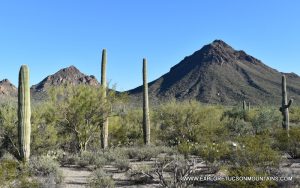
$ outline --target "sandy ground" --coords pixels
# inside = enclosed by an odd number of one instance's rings
[[[60,187],[71,188],[81,188],[86,187],[87,183],[87,181],[91,173],[92,172],[85,169],[81,169],[72,167],[62,167],[61,169],[63,172],[64,178],[64,182],[62,186]]]
[[[56,187],[61,188],[82,188],[87,187],[88,184],[87,184],[89,176],[91,175],[91,171],[87,169],[83,168],[69,167],[61,167],[64,177],[64,181],[62,185]],[[113,179],[114,179],[116,183],[116,187],[131,188],[156,188],[161,187],[157,184],[137,185],[133,185],[133,183],[128,180],[128,178],[124,172],[118,172],[116,168],[110,165],[104,166],[104,170],[113,174]],[[300,180],[300,161],[299,159],[297,160],[289,160],[284,164],[282,164],[280,169],[282,173],[281,175],[286,177],[288,176],[292,176],[295,181],[296,178],[299,182]],[[139,165],[145,163],[152,163],[150,162],[131,162],[131,166],[134,165]],[[202,163],[200,168],[204,167]],[[295,187],[295,184],[291,186]]]
[[[83,188],[88,187],[88,179],[92,172],[86,169],[85,169],[73,167],[61,167],[62,172],[63,170],[64,179],[63,183],[58,187],[61,188]],[[128,180],[125,174],[126,173],[119,173],[115,172],[114,174],[113,172],[113,179],[114,179],[116,183],[116,187],[131,188],[156,188],[160,187],[160,186],[156,184],[150,185],[151,184],[141,185],[129,185],[132,184]],[[107,171],[117,171],[115,170],[117,169],[112,166],[109,165],[104,168]]]

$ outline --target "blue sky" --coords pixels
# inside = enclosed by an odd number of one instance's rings
[[[153,0],[149,1],[135,0],[111,0],[107,1],[97,0],[82,1],[76,0],[53,0],[33,1],[1,0],[0,5],[0,80],[7,78],[16,84],[20,65],[25,64],[29,65],[31,72],[31,84],[36,84],[46,76],[54,73],[60,69],[75,64],[84,74],[95,75],[99,80],[100,72],[101,49],[106,48],[108,55],[107,76],[112,84],[117,84],[117,90],[125,90],[133,88],[142,83],[141,74],[142,58],[146,57],[148,61],[149,80],[151,81],[159,77],[185,57],[216,39],[222,39],[236,49],[241,49],[263,61],[267,65],[284,72],[294,72],[300,75],[300,1],[294,0],[285,1],[279,0],[250,0],[246,1],[226,0],[163,0]]]

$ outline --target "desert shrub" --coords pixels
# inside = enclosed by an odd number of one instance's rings
[[[50,151],[56,150],[57,149],[59,144],[57,134],[58,136],[58,130],[56,126],[56,122],[55,111],[54,107],[50,104],[46,102],[41,103],[43,104],[39,104],[35,105],[32,111],[31,122],[32,127],[31,132],[31,154],[34,155],[44,155]]]
[[[128,159],[128,150],[126,148],[122,148],[118,147],[117,148],[113,148],[109,150],[104,152],[103,155],[103,156],[107,161],[108,163],[116,161],[118,159]]]
[[[236,166],[243,166],[247,167],[247,166],[251,167],[254,166],[266,169],[275,168],[277,168],[279,164],[280,160],[280,153],[273,148],[272,147],[272,139],[267,135],[257,135],[255,136],[242,136],[238,138],[237,139],[237,143],[236,150],[233,150],[230,156],[230,162]]]
[[[272,187],[276,187],[276,182],[270,180],[268,181],[224,181],[226,180],[222,181],[221,180],[220,185],[223,187],[232,187],[241,188],[239,187],[248,188],[256,187],[259,188]],[[235,167],[230,170],[228,176],[231,177],[266,177],[270,176],[268,174],[253,167],[246,167],[240,166],[242,167]]]
[[[295,106],[293,105],[289,108],[290,116],[290,122],[294,123],[298,123],[296,124],[300,123],[300,108],[299,106]]]
[[[97,152],[92,152],[86,151],[81,153],[75,163],[80,167],[87,167],[89,165],[94,166],[91,168],[98,168],[102,167],[107,163],[107,159],[103,156],[103,153]]]
[[[92,187],[98,187],[113,188],[115,187],[115,183],[111,176],[103,171],[102,169],[96,169],[92,174],[89,180],[89,186]]]
[[[93,165],[95,163],[96,157],[95,153],[87,151],[82,152],[80,153],[78,161],[77,160],[76,164],[81,167],[85,167],[89,165]]]
[[[281,116],[279,110],[271,108],[262,108],[262,109],[258,111],[257,115],[254,117],[252,121],[251,121],[254,133],[255,134],[261,134],[261,133],[269,131],[275,127],[281,126],[280,125],[281,121]]]
[[[261,108],[254,109],[250,111],[247,111],[240,108],[233,108],[228,110],[224,112],[221,119],[226,121],[225,126],[231,136],[249,135],[260,134],[269,132],[272,128],[277,127],[280,125],[280,114],[278,110],[273,108],[267,108],[263,107]]]
[[[80,167],[83,168],[88,166],[89,165],[89,161],[85,160],[87,159],[81,158],[79,156],[79,160],[75,163]]]
[[[58,162],[57,162],[50,157],[46,156],[42,156],[40,157],[32,157],[29,162],[29,167],[31,174],[35,175],[36,176],[47,177],[45,178],[53,179],[54,182],[58,184],[62,182],[63,178],[62,172],[59,168],[59,166]]]
[[[61,153],[61,154],[57,156],[56,160],[58,161],[60,165],[64,166],[69,165],[77,165],[79,160],[80,160],[80,158],[78,154],[74,154],[66,152],[65,152]]]
[[[222,108],[215,106],[205,106],[195,101],[177,102],[174,101],[163,105],[157,108],[154,113],[154,117],[155,121],[153,123],[157,124],[159,128],[159,138],[168,146],[176,146],[183,142],[191,143],[201,143],[214,140],[219,140],[226,135],[223,127],[223,123],[220,121],[223,110]]]
[[[16,104],[10,103],[2,103],[4,104],[0,104],[0,153],[7,151],[15,156],[18,156],[17,139],[18,138],[17,133],[17,124],[18,120],[17,115],[17,108]]]
[[[242,135],[253,134],[253,129],[252,125],[250,121],[255,115],[252,114],[252,117],[250,118],[249,112],[240,108],[235,107],[224,112],[221,118],[222,121],[226,120],[225,121],[225,127],[228,131],[231,136],[237,136]]]
[[[100,168],[104,166],[106,163],[107,165],[107,160],[102,156],[97,156],[94,161],[93,166],[94,164],[96,168]]]
[[[154,170],[151,165],[135,165],[127,172],[127,176],[129,176],[130,180],[135,182],[135,184],[143,184],[152,183],[154,178],[153,175]]]
[[[71,154],[66,157],[66,161],[68,165],[77,165],[79,160],[80,160],[80,156],[79,158],[78,154]]]
[[[159,146],[156,146],[156,147],[160,154],[174,155],[179,153],[178,152],[178,151],[176,147]]]
[[[128,171],[130,167],[130,163],[128,159],[120,158],[121,159],[116,159],[114,162],[115,167],[118,168],[119,171],[124,172]]]
[[[194,170],[193,167],[193,162],[187,159],[182,155],[174,155],[172,156],[165,156],[161,157],[157,160],[153,170],[149,177],[155,177],[160,180],[159,181],[161,186],[166,187],[187,187],[193,184],[193,182],[191,182],[185,181],[183,177],[187,176],[192,175]]]
[[[140,161],[148,161],[152,159],[150,158],[155,158],[160,152],[160,148],[153,146],[146,147],[148,146],[144,147],[137,147],[129,148],[127,152],[128,152],[128,157],[132,159],[135,158]]]
[[[18,175],[18,171],[17,169],[19,165],[17,160],[14,159],[11,155],[7,154],[5,154],[0,160],[0,182],[8,185],[12,183],[16,178],[17,180]]]
[[[195,147],[193,147],[193,153],[201,157],[206,161],[210,163],[214,163],[219,161],[221,160],[225,161],[229,158],[231,154],[233,149],[234,149],[231,143],[225,142],[221,143],[208,143],[205,145],[195,145]]]
[[[236,120],[245,119],[246,113],[247,115],[247,111],[242,109],[243,108],[235,107],[234,108],[224,111],[224,113],[222,115],[221,119],[223,119],[227,117],[235,121]]]
[[[291,127],[289,132],[289,136],[288,138],[287,133],[285,130],[279,129],[276,131],[275,136],[275,141],[276,139],[275,146],[277,147],[283,152],[285,152],[289,154],[292,158],[300,158],[300,127]]]
[[[31,177],[31,174],[27,171],[29,171],[27,166],[20,163],[15,159],[13,155],[7,153],[5,154],[4,154],[0,160],[0,179],[1,185],[5,185],[7,187],[12,187],[37,188],[41,186],[41,183],[35,178]]]
[[[109,129],[111,134],[111,141],[112,145],[117,146],[129,146],[138,145],[143,143],[142,128],[142,110],[138,109],[132,109],[122,114],[118,117],[114,117],[110,122],[110,126],[111,125]]]

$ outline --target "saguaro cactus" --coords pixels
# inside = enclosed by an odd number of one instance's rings
[[[21,160],[25,161],[25,162],[29,160],[30,154],[30,142],[31,128],[31,124],[30,120],[31,116],[30,94],[29,75],[29,70],[27,66],[22,64],[19,74],[18,98],[18,136],[19,148],[20,156]]]
[[[247,105],[245,99],[243,102],[243,110],[246,110]]]
[[[143,60],[143,130],[144,144],[146,145],[150,145],[150,125],[149,108],[148,89],[147,74],[147,62],[145,58]]]
[[[285,75],[282,75],[282,106],[280,108],[281,114],[282,112],[283,118],[282,125],[285,130],[289,131],[289,113],[288,109],[291,105],[293,101],[293,99],[290,99],[288,103],[287,100],[287,96],[286,83],[286,79]]]
[[[106,53],[106,49],[103,49],[102,54],[101,72],[101,84],[103,91],[103,97],[106,102],[107,93],[107,89],[106,74],[106,66],[107,60]],[[106,116],[104,116],[103,122],[101,128],[102,126],[101,137],[101,145],[102,149],[106,149],[108,146],[108,126],[109,122],[108,121],[108,117]]]

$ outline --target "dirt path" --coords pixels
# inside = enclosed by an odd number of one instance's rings
[[[70,167],[60,167],[63,172],[64,179],[63,183],[58,187],[63,188],[83,188],[87,187],[88,183],[88,179],[91,174],[91,172],[86,169],[82,168]],[[129,188],[155,188],[159,187],[157,184],[155,185],[150,184],[146,185],[130,185],[129,181],[126,178],[126,177],[125,173],[113,173],[113,177],[116,183],[116,187]],[[112,166],[108,165],[105,168],[106,171],[114,171],[117,169]]]
[[[72,167],[62,167],[61,169],[63,172],[64,178],[64,182],[62,187],[69,188],[82,188],[86,187],[87,183],[87,181],[91,173],[91,172],[85,169],[81,169]]]

